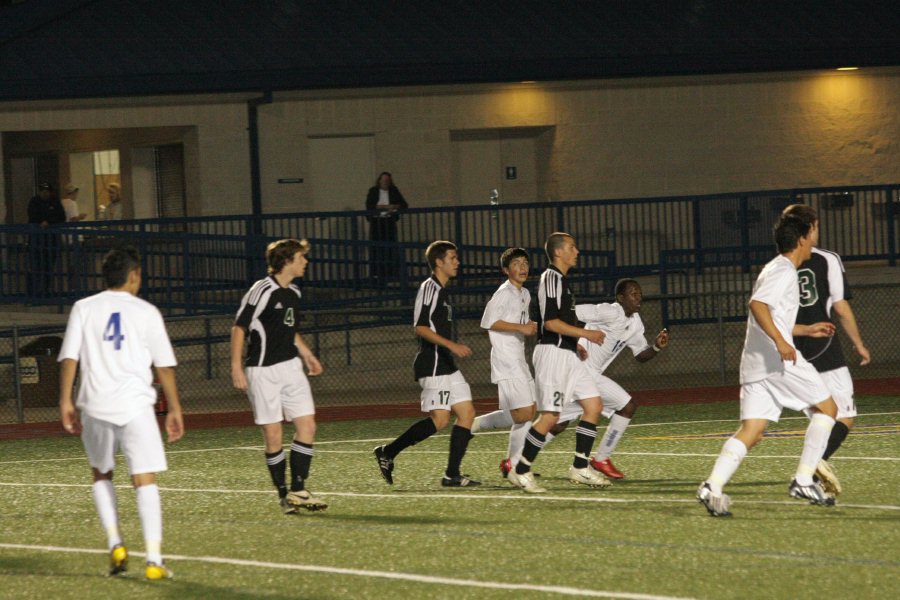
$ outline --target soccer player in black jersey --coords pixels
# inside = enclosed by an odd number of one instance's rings
[[[304,275],[309,245],[306,240],[284,239],[269,244],[266,251],[268,276],[256,282],[243,297],[231,334],[231,372],[234,388],[247,391],[253,409],[255,422],[261,426],[265,441],[266,462],[285,514],[297,513],[299,507],[312,511],[325,509],[327,504],[312,496],[304,486],[309,473],[316,427],[314,403],[309,383],[303,369],[304,363],[311,377],[321,374],[324,368],[299,334],[300,291],[291,281]],[[284,420],[292,421],[295,429],[290,451],[291,478],[289,490],[285,480],[286,470],[282,424]],[[249,332],[249,348],[246,360],[242,365],[242,353]]]
[[[568,402],[578,402],[582,409],[582,416],[576,427],[576,446],[574,460],[568,474],[569,481],[596,487],[610,486],[609,480],[588,463],[596,436],[596,426],[603,408],[595,381],[576,353],[578,339],[582,337],[600,345],[606,336],[602,331],[585,329],[584,324],[576,318],[575,299],[565,275],[577,264],[578,249],[572,236],[561,231],[550,235],[545,244],[545,251],[551,264],[541,276],[538,288],[538,299],[541,320],[538,341],[533,356],[539,416],[528,432],[521,457],[515,468],[507,477],[511,483],[526,490],[534,485],[531,465],[545,442],[547,433],[557,424],[561,410]]]
[[[377,447],[373,450],[382,476],[388,484],[393,484],[394,459],[401,451],[426,439],[449,425],[451,412],[456,415],[457,420],[451,431],[448,464],[440,485],[447,487],[472,487],[481,483],[460,473],[460,465],[472,436],[471,429],[475,414],[469,386],[455,364],[455,357],[464,358],[471,355],[471,348],[452,340],[452,308],[449,303],[447,285],[450,279],[456,276],[459,266],[456,246],[450,241],[434,241],[426,249],[426,259],[433,275],[420,285],[415,302],[414,317],[415,332],[419,339],[419,350],[414,361],[414,375],[422,387],[421,410],[430,416],[414,424],[390,444]]]
[[[870,363],[870,354],[861,337],[855,316],[849,302],[852,297],[840,257],[835,253],[814,248],[811,257],[800,265],[798,272],[800,291],[800,306],[796,323],[807,325],[824,321],[833,322],[834,318],[848,336],[861,360],[861,367]],[[838,407],[837,420],[831,432],[824,454],[816,469],[816,474],[825,492],[835,495],[841,493],[841,485],[832,467],[827,461],[842,444],[852,427],[856,411],[853,384],[844,354],[838,336],[824,338],[800,337],[796,339],[797,348],[821,375]],[[816,210],[804,205],[792,205],[784,212],[809,220],[816,220]]]

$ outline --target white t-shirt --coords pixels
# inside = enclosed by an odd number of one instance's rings
[[[156,393],[153,387],[151,365],[173,368],[177,363],[161,314],[155,306],[127,292],[107,290],[76,302],[72,309],[58,360],[71,359],[79,361],[80,382],[76,402],[78,408],[92,417],[120,425],[126,424],[146,406],[152,406],[156,401]]]
[[[603,331],[606,335],[603,343],[599,345],[589,341],[585,338],[579,339],[579,343],[587,349],[588,353],[587,363],[589,368],[598,373],[603,373],[609,365],[626,346],[630,348],[635,356],[650,347],[644,336],[645,328],[638,312],[626,317],[622,306],[618,303],[602,303],[600,304],[582,304],[575,307],[577,318],[584,323],[586,329]]]
[[[482,329],[487,329],[492,346],[491,355],[491,379],[493,383],[514,378],[531,380],[532,376],[525,357],[525,336],[520,333],[491,331],[491,326],[498,321],[522,324],[529,322],[530,292],[523,287],[518,288],[507,280],[495,292],[486,306],[481,323]]]
[[[751,299],[764,303],[768,306],[776,327],[786,341],[793,346],[792,330],[795,324],[799,306],[799,283],[797,270],[791,261],[782,254],[767,263],[759,275],[753,289]],[[774,373],[783,372],[784,364],[774,342],[760,327],[752,313],[749,312],[744,346],[741,358],[740,373],[741,384],[764,380]],[[798,363],[806,361],[798,351]]]
[[[77,202],[71,198],[61,198],[61,203],[64,209],[65,214],[67,223],[74,217],[76,217],[79,215]]]

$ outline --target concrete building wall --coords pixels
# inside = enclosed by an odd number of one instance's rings
[[[369,178],[373,182],[378,171],[388,170],[413,207],[444,206],[473,200],[453,197],[459,187],[454,168],[454,135],[494,131],[499,146],[511,132],[533,131],[535,153],[536,201],[697,194],[783,188],[900,182],[900,116],[900,69],[876,69],[851,72],[813,72],[597,81],[274,93],[274,103],[259,106],[262,195],[266,213],[362,208],[366,189],[340,203],[322,207],[307,183],[281,184],[277,179],[308,177],[310,136],[374,136],[376,168]],[[251,206],[246,100],[259,94],[226,96],[93,100],[0,104],[0,132],[189,126],[184,138],[189,213],[196,215],[247,214]],[[11,187],[0,181],[4,195]]]

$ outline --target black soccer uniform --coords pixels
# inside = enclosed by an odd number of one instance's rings
[[[551,332],[545,329],[544,325],[548,320],[559,319],[568,324],[578,327],[583,327],[583,323],[578,320],[575,309],[575,297],[569,286],[567,278],[556,266],[551,265],[542,274],[539,282],[538,293],[538,303],[540,311],[540,324],[541,328],[538,343],[551,345],[575,352],[579,338]]]
[[[449,292],[432,276],[420,285],[415,302],[414,317],[414,326],[425,326],[445,338],[452,339],[452,308],[448,302]],[[453,356],[449,349],[432,343],[419,336],[419,349],[414,362],[414,373],[416,380],[425,377],[432,377],[452,374],[457,370]]]
[[[846,277],[840,257],[835,253],[814,248],[811,258],[800,265],[798,272],[800,291],[800,306],[796,320],[796,324],[809,325],[824,321],[831,321],[831,310],[834,303],[841,300],[850,300],[852,296],[846,281]],[[794,340],[797,348],[807,360],[813,364],[820,373],[847,366],[838,335],[835,337],[817,338],[806,336],[795,336]]]
[[[249,333],[249,351],[244,365],[250,367],[274,365],[298,357],[298,350],[294,343],[295,335],[299,330],[298,326],[301,291],[293,284],[285,288],[281,287],[274,277],[270,276],[256,282],[244,296],[238,311],[235,323]]]

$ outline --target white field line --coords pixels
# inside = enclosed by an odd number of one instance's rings
[[[269,569],[288,570],[337,575],[387,579],[429,584],[499,590],[540,592],[550,594],[584,597],[606,598],[633,600],[690,600],[687,598],[649,594],[595,590],[562,586],[533,585],[441,577],[409,573],[376,571],[303,564],[279,563],[208,556],[166,555],[168,561],[188,561]],[[67,547],[0,543],[1,549],[90,554],[106,554],[105,550]],[[132,552],[136,556],[144,556],[144,553]]]
[[[583,496],[558,496],[550,494],[532,495],[516,492],[511,493],[459,492],[402,492],[380,493],[336,492],[323,491],[317,487],[315,495],[356,499],[357,498],[400,499],[407,500],[411,498],[428,500],[432,499],[537,501],[590,503],[605,504],[696,504],[698,500],[691,498],[679,498],[614,497],[600,496],[605,492],[598,490],[585,490],[591,495]],[[169,493],[232,494],[236,495],[259,494],[272,495],[272,489],[186,488],[163,487],[159,490]],[[0,487],[41,488],[72,488],[89,489],[91,484],[37,483],[0,482]],[[739,504],[770,505],[779,505],[799,507],[806,507],[805,503],[794,501],[759,500],[741,499]],[[855,504],[839,503],[839,507],[843,508],[900,511],[900,505]],[[123,490],[132,489],[129,484],[115,486]]]

